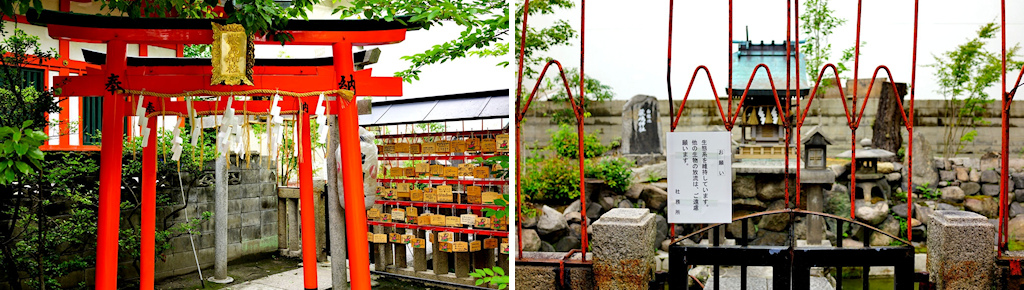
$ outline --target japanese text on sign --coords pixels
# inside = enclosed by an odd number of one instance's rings
[[[668,223],[731,223],[732,209],[731,132],[669,132],[667,136],[669,197]]]

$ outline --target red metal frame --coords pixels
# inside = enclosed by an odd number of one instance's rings
[[[133,115],[134,101],[123,99],[123,91],[104,89],[109,77],[118,77],[124,90],[145,91],[169,95],[198,90],[233,92],[248,90],[279,90],[300,93],[314,91],[336,90],[342,77],[355,78],[360,87],[356,96],[381,95],[401,96],[401,80],[393,77],[370,77],[370,70],[354,71],[351,57],[335,57],[334,66],[296,68],[282,67],[255,67],[254,86],[236,86],[210,85],[209,67],[183,68],[153,66],[145,69],[126,67],[126,43],[209,43],[213,37],[209,30],[170,29],[151,30],[135,29],[85,28],[60,25],[49,25],[49,36],[59,39],[74,39],[86,42],[106,42],[108,59],[102,69],[90,69],[87,76],[59,77],[56,82],[63,83],[62,95],[104,96],[104,112],[117,112],[105,114],[102,131],[105,136],[121,136],[124,117]],[[353,98],[345,102],[339,95],[326,114],[338,114],[344,191],[355,194],[345,194],[346,203],[353,207],[346,211],[349,254],[352,288],[370,289],[368,244],[365,238],[366,226],[358,129],[357,109]],[[120,138],[106,138],[101,149],[100,192],[97,249],[96,284],[97,289],[116,289],[117,281],[119,212],[122,146]],[[313,224],[311,166],[308,111],[299,111],[302,104],[312,109],[316,97],[293,97],[294,102],[279,102],[285,114],[301,114],[300,122],[302,155],[300,159],[300,196],[303,202],[302,227],[303,247],[310,249],[316,248]],[[141,289],[153,288],[155,215],[155,139],[151,134],[150,144],[143,153],[144,168],[143,181],[141,277]],[[352,55],[352,45],[386,44],[404,41],[405,29],[377,31],[295,31],[296,44],[331,44],[335,56]],[[317,289],[315,251],[303,251],[304,288]],[[233,107],[246,114],[268,114],[270,101],[241,101],[233,103]],[[167,102],[149,103],[160,109],[150,115],[187,115],[184,101]],[[226,106],[226,97],[218,101],[197,101],[192,105],[200,115],[220,114]],[[156,118],[151,118],[149,126],[154,127]]]
[[[496,179],[433,179],[435,178],[427,179],[392,178],[381,178],[377,180],[381,183],[413,183],[436,184],[453,184],[474,185],[497,186],[507,185],[507,181]]]
[[[401,228],[423,230],[427,230],[435,232],[441,232],[445,231],[463,234],[475,234],[491,236],[507,237],[509,232],[503,231],[485,230],[465,228],[461,228],[437,226],[418,225],[402,223],[385,222],[375,221],[367,221],[368,225],[389,227],[394,228]]]

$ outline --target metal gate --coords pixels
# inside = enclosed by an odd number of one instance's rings
[[[740,284],[738,289],[748,289],[747,266],[768,266],[773,268],[772,289],[809,289],[811,267],[836,267],[836,289],[842,289],[842,267],[862,267],[863,289],[869,289],[869,266],[894,266],[894,290],[914,289],[914,250],[909,242],[861,222],[833,215],[797,209],[785,209],[757,213],[736,218],[733,222],[742,224],[742,236],[736,240],[736,245],[723,245],[719,238],[725,224],[711,225],[674,241],[669,250],[670,269],[686,269],[694,265],[713,265],[714,283],[706,288],[713,289],[736,289],[737,285],[721,286],[720,266],[740,266]],[[842,229],[845,224],[862,226],[863,241],[870,241],[870,235],[880,234],[885,235],[903,244],[899,246],[870,247],[870,242],[861,248],[843,248],[843,239],[840,235],[833,246],[796,247],[794,229],[796,216],[824,216],[826,223],[833,221],[836,229]],[[788,215],[790,223],[788,237],[786,245],[749,245],[748,225],[753,218],[776,214]],[[670,284],[675,289],[689,289],[690,275],[670,275]],[[681,246],[680,241],[694,237],[706,236],[710,234],[709,245]]]

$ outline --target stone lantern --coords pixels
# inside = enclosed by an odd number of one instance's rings
[[[804,154],[803,158],[805,163],[805,169],[825,169],[826,167],[827,146],[832,144],[832,141],[826,136],[820,133],[817,126],[816,126],[802,138],[804,141]]]
[[[861,190],[864,200],[870,203],[873,189],[878,186],[885,200],[888,200],[889,193],[887,184],[884,180],[884,174],[878,173],[877,166],[879,159],[895,156],[895,153],[882,149],[871,149],[871,139],[863,139],[860,143],[862,148],[856,149],[857,165],[856,171],[857,175],[857,189]],[[851,158],[854,151],[848,150],[837,155],[837,157]],[[880,187],[879,184],[885,184]]]

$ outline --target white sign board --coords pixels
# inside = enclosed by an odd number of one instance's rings
[[[668,184],[668,223],[730,223],[732,218],[732,207],[731,132],[669,132],[667,136]]]

